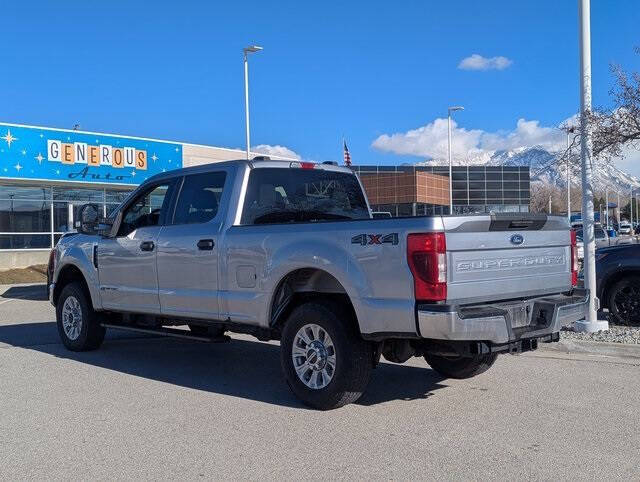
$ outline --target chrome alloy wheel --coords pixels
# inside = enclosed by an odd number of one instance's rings
[[[308,387],[314,389],[321,389],[326,387],[331,381],[335,373],[336,361],[336,351],[332,340],[328,333],[320,326],[316,324],[306,324],[299,329],[295,336],[292,351],[293,366],[299,379]]]
[[[62,309],[62,323],[64,331],[69,340],[76,340],[80,334],[82,326],[82,312],[80,304],[76,297],[70,296],[65,299]]]

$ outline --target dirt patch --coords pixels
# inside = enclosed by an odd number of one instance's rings
[[[47,265],[36,265],[25,268],[17,268],[0,272],[0,284],[36,283],[46,283],[47,275]]]

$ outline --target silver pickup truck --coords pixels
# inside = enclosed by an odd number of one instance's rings
[[[98,219],[95,205],[83,206],[78,232],[64,235],[50,255],[48,291],[57,314],[58,333],[69,350],[92,350],[101,345],[107,328],[134,330],[209,341],[229,341],[224,332],[248,333],[262,340],[280,340],[282,370],[291,390],[307,405],[328,410],[359,399],[380,356],[398,364],[418,355],[445,377],[466,378],[486,371],[500,353],[516,353],[536,349],[538,342],[557,342],[561,326],[583,318],[588,294],[577,289],[577,253],[574,234],[563,217],[518,214],[374,219],[358,178],[351,170],[333,165],[269,160],[227,162],[163,173],[141,184],[109,219]]]

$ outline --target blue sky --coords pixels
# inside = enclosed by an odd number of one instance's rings
[[[421,1],[281,2],[141,1],[27,1],[5,4],[0,22],[0,89],[1,121],[68,128],[78,121],[85,130],[143,136],[231,147],[244,147],[244,125],[242,47],[255,42],[265,49],[250,58],[252,145],[285,146],[308,160],[342,159],[341,138],[345,134],[355,163],[390,164],[419,161],[427,155],[441,155],[442,125],[436,119],[445,117],[448,105],[463,104],[467,110],[455,115],[458,122],[456,153],[463,157],[469,148],[508,147],[541,139],[558,140],[551,128],[575,113],[579,104],[578,71],[577,1]],[[595,105],[607,105],[612,81],[608,64],[615,61],[630,69],[640,70],[640,58],[632,49],[639,44],[640,4],[637,0],[592,0],[593,97]],[[505,57],[500,69],[464,70],[458,64],[475,53],[486,58]]]

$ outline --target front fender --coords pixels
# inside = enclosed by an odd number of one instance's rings
[[[98,310],[102,309],[101,297],[100,296],[98,272],[93,263],[93,253],[98,244],[98,240],[95,236],[77,235],[72,238],[74,242],[59,243],[57,247],[57,255],[55,268],[52,279],[53,283],[57,283],[62,272],[66,268],[73,266],[79,270],[82,274],[88,287],[94,309]]]

